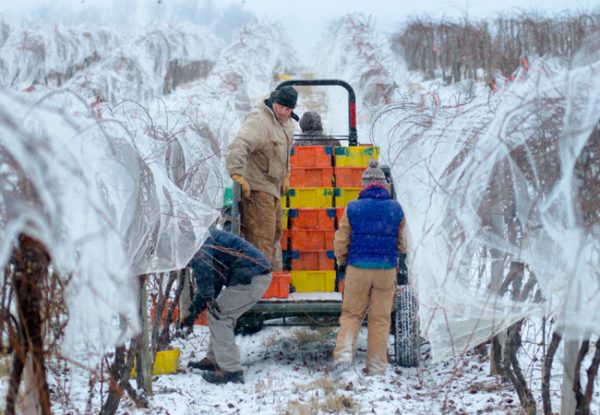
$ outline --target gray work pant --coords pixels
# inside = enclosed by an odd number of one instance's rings
[[[252,277],[251,284],[245,285],[241,284],[225,287],[221,292],[216,301],[221,310],[218,321],[211,313],[208,313],[208,323],[211,334],[207,353],[207,357],[212,361],[217,363],[221,370],[229,372],[242,370],[239,350],[235,342],[234,328],[239,317],[245,312],[255,305],[268,288],[272,278],[272,273]]]

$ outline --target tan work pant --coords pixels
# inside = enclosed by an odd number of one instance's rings
[[[251,191],[250,198],[242,197],[240,204],[241,222],[241,232],[243,237],[257,248],[264,253],[268,260],[272,263],[274,272],[281,271],[281,265],[280,261],[274,261],[274,256],[275,248],[280,242],[282,234],[282,224],[283,214],[280,199],[277,198],[267,193],[258,191]]]
[[[334,357],[335,364],[344,363],[353,363],[358,331],[368,309],[368,339],[366,367],[369,375],[384,374],[387,363],[387,351],[391,317],[391,312],[396,293],[396,269],[364,269],[348,266],[346,271],[340,326],[337,336]]]

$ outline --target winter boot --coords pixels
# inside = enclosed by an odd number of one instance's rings
[[[190,361],[188,364],[188,368],[192,368],[199,369],[205,371],[214,371],[219,369],[218,365],[207,357],[206,357],[199,361]]]
[[[334,379],[340,379],[348,374],[352,371],[353,367],[352,368],[352,363],[346,361],[342,361],[334,364],[333,368],[330,371],[330,377]]]
[[[206,372],[201,375],[207,382],[215,384],[222,384],[230,382],[235,383],[244,383],[243,375],[243,371],[228,372],[220,370],[217,370],[213,372]]]

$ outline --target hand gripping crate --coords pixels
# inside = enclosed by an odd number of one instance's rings
[[[289,217],[290,228],[297,229],[334,229],[336,212],[334,208],[291,208],[288,213]]]
[[[297,292],[334,292],[335,288],[336,271],[328,270],[323,271],[321,270],[311,271],[291,271],[291,276],[292,284]]]
[[[333,207],[333,195],[334,189],[331,187],[308,187],[304,188],[291,188],[288,193],[288,206],[291,208],[328,208]]]
[[[335,167],[360,167],[367,168],[370,159],[378,159],[379,155],[379,147],[371,146],[357,146],[355,147],[334,147],[334,161]]]
[[[332,147],[320,146],[296,146],[291,149],[290,154],[290,164],[292,168],[297,167],[332,167],[332,153],[333,155]]]

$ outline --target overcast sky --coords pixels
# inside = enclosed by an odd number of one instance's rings
[[[437,17],[449,16],[454,17],[467,15],[471,18],[491,17],[497,13],[537,10],[546,13],[558,13],[566,10],[571,11],[583,10],[587,11],[600,10],[600,0],[469,0],[459,1],[437,0],[301,0],[294,1],[273,0],[212,0],[212,10],[224,10],[233,6],[249,15],[276,17],[281,21],[292,38],[295,48],[300,54],[302,60],[308,59],[316,43],[321,37],[328,24],[335,19],[352,12],[358,12],[374,16],[380,30],[387,32],[398,28],[399,24],[408,17],[426,15]],[[130,19],[139,20],[151,12],[155,16],[177,16],[176,10],[184,10],[188,15],[190,9],[200,5],[197,9],[206,10],[207,0],[15,0],[0,0],[0,11],[8,10],[27,15],[28,11],[37,11],[61,7],[61,12],[56,14],[64,17],[70,13],[84,15],[86,9],[105,8],[104,18],[113,14],[114,20],[129,23]],[[36,18],[45,18],[42,13]],[[239,12],[235,17],[240,19]]]

